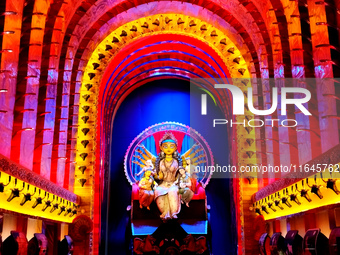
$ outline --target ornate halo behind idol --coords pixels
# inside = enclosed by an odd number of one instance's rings
[[[212,174],[211,172],[207,171],[208,166],[214,166],[213,156],[210,147],[202,136],[195,130],[183,124],[174,122],[165,122],[163,123],[156,124],[146,129],[137,136],[131,143],[126,152],[124,162],[124,169],[126,177],[131,185],[139,181],[142,176],[136,176],[149,162],[151,160],[152,164],[155,165],[156,158],[158,157],[162,143],[167,142],[173,142],[176,144],[178,153],[182,158],[184,166],[187,158],[190,158],[191,164],[196,169],[204,169],[204,171],[195,172],[195,175],[204,188],[208,184]]]

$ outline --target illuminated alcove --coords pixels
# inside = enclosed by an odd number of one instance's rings
[[[225,151],[217,151],[222,142],[228,144],[227,129],[224,137],[218,136],[209,132],[207,126],[212,124],[205,121],[198,110],[195,117],[191,115],[190,107],[200,107],[200,98],[190,97],[190,84],[188,80],[176,79],[163,79],[150,82],[136,89],[127,96],[120,106],[113,120],[111,140],[109,188],[105,196],[102,211],[102,244],[101,251],[114,252],[125,252],[130,244],[125,242],[129,240],[129,212],[127,208],[131,203],[131,186],[125,177],[123,164],[125,152],[133,139],[145,129],[157,123],[169,121],[177,122],[190,126],[190,119],[196,118],[202,125],[195,127],[208,143],[213,152],[215,164],[229,164],[229,155],[225,155]],[[212,177],[206,189],[208,206],[210,205],[210,219],[212,249],[219,252],[224,251],[228,254],[236,254],[236,231],[234,209],[232,197],[231,179],[216,178]],[[223,118],[222,111],[214,111],[215,118]],[[215,107],[213,100],[208,98],[208,107]]]

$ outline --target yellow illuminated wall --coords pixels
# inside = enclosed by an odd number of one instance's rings
[[[58,221],[71,223],[76,216],[71,213],[65,216],[67,209],[72,209],[72,212],[76,210],[75,204],[71,202],[56,196],[54,200],[53,199],[54,195],[47,192],[45,197],[45,191],[38,188],[32,185],[29,185],[20,180],[17,180],[15,185],[15,178],[12,177],[9,185],[4,187],[4,192],[0,192],[0,208],[11,211],[42,218]],[[18,188],[20,191],[19,197],[13,198],[9,203],[8,199],[15,188]],[[7,184],[10,176],[3,172],[1,173],[0,183],[4,183]],[[31,201],[27,201],[24,205],[20,205],[26,193],[35,194],[31,196]],[[35,202],[38,197],[43,197],[42,204],[37,205],[36,208],[32,208]],[[53,200],[52,205],[42,212],[42,210],[47,200]],[[54,204],[59,204],[59,208],[51,212],[51,208],[52,208]],[[61,212],[60,208],[65,206],[65,211]],[[16,227],[11,229],[11,230],[16,229]],[[40,195],[38,194],[40,189]],[[4,222],[8,222],[5,219]]]
[[[33,238],[35,233],[42,233],[42,220],[36,219],[28,218],[27,225],[27,232],[26,236],[28,241],[32,238]]]
[[[306,185],[306,179],[298,182],[269,196],[258,201],[254,204],[255,208],[262,208],[263,204],[267,208],[268,214],[265,211],[261,210],[261,214],[264,216],[265,220],[269,220],[281,217],[309,211],[309,210],[326,206],[340,203],[340,194],[338,195],[331,189],[326,187],[326,183],[320,178],[316,178],[316,180],[313,178],[309,178],[309,186],[316,185],[319,189],[321,196],[319,197],[314,193],[311,192],[311,188]],[[281,202],[280,205],[283,209],[280,209],[277,205],[272,207],[277,211],[275,212],[269,208],[268,209],[268,204],[272,203],[280,197],[282,202],[282,197],[287,197],[289,202],[291,206],[290,208],[285,204]],[[310,203],[305,197],[301,197],[300,191],[305,188],[308,192],[308,195],[311,200]],[[290,200],[290,194],[296,194],[298,200],[301,204],[299,205],[295,202]],[[340,179],[333,179],[336,180],[335,185],[336,189],[340,189]],[[329,179],[323,179],[326,181]]]
[[[10,237],[10,232],[17,229],[17,216],[10,214],[4,214],[3,217],[3,223],[2,236],[2,240],[5,240],[9,235]]]

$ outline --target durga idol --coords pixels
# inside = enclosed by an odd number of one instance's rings
[[[156,160],[156,170],[155,179],[158,180],[158,184],[155,188],[155,200],[158,207],[161,213],[160,218],[164,220],[171,219],[176,219],[181,207],[180,197],[179,196],[178,185],[176,184],[178,168],[182,165],[182,161],[177,150],[177,141],[173,134],[169,132],[167,132],[160,141],[159,144],[161,152],[159,154]]]

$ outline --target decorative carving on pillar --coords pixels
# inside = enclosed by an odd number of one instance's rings
[[[74,241],[84,241],[87,236],[93,229],[93,223],[91,219],[88,216],[84,215],[80,215],[75,218],[70,226],[70,235]]]

